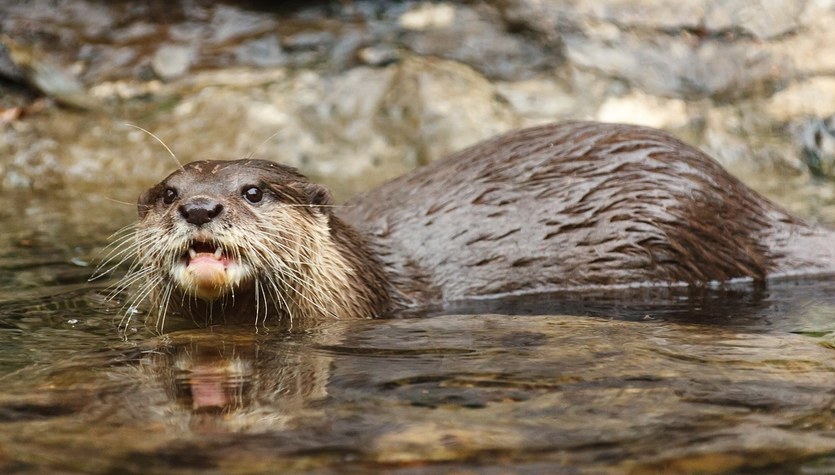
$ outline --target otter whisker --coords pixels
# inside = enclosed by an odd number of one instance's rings
[[[164,287],[163,292],[159,306],[157,308],[157,321],[156,328],[159,333],[163,333],[171,296],[174,289],[172,285],[169,284]]]
[[[287,253],[299,256],[297,260],[281,260],[291,264],[301,265],[310,264],[310,259],[305,259],[305,255],[317,255],[317,250],[309,246],[299,242],[299,248],[295,249],[291,248],[285,244],[273,241],[269,243],[278,247]],[[253,240],[252,245],[264,250],[267,255],[276,254],[266,245]],[[325,266],[330,270],[342,270],[346,268],[343,265],[322,262],[318,265]],[[276,233],[284,230],[279,228],[273,229],[266,227],[264,231]],[[279,256],[272,256],[272,258],[280,260]]]
[[[147,134],[159,142],[168,152],[171,157],[177,164],[180,170],[183,170],[184,168],[182,164],[173,152],[164,141],[154,134],[147,130],[139,126],[130,123],[126,123],[123,125],[137,129]]]
[[[314,284],[308,281],[304,272],[298,269],[287,267],[283,262],[280,261],[271,263],[274,269],[283,269],[294,275],[293,283],[297,283],[313,291],[312,294],[316,296],[316,289]],[[333,317],[339,319],[333,312],[327,310],[324,303],[315,301],[309,297],[307,293],[298,289],[293,285],[291,284],[284,287],[287,288],[296,293],[300,297],[322,313],[329,314]],[[263,245],[257,242],[250,242],[254,247],[259,248]]]
[[[136,292],[133,297],[125,303],[121,311],[124,315],[119,325],[120,328],[124,327],[126,329],[133,314],[139,306],[139,304],[147,298],[151,293],[162,281],[161,277],[151,276]]]
[[[281,289],[286,286],[280,276],[272,274],[266,275],[267,282],[271,287],[273,291],[272,296],[273,304],[286,313],[292,326],[294,317],[292,308],[284,298],[284,293]],[[277,278],[279,281],[275,282]]]
[[[261,325],[266,328],[268,318],[270,313],[271,302],[266,288],[261,284],[261,299],[263,302],[263,315],[261,318]],[[256,313],[256,327],[258,323],[258,318]],[[275,306],[274,302],[272,305]]]
[[[303,300],[312,305],[315,309],[319,310],[323,314],[328,315],[336,319],[340,319],[334,313],[327,309],[319,303],[311,299],[308,295],[297,288],[291,283],[286,287],[295,292],[295,294]],[[303,280],[301,281],[297,281],[305,284],[306,285],[310,285]]]
[[[274,133],[268,137],[263,141],[249,153],[245,156],[245,159],[252,159],[252,158],[257,151],[272,139],[281,133],[281,128]]]
[[[261,305],[263,301],[263,309],[264,313],[262,321],[265,325],[267,320],[269,303],[267,299],[267,292],[262,288],[262,284],[256,278],[255,283],[255,302],[256,306],[255,319],[255,326],[258,327],[261,310]]]
[[[144,270],[144,271],[131,274],[126,276],[116,283],[108,288],[109,291],[105,298],[111,300],[121,293],[127,290],[137,282],[143,281],[154,274],[151,270]]]
[[[303,204],[285,203],[281,203],[277,206],[285,208],[299,207],[314,208],[343,208],[352,207],[351,205],[339,204]]]
[[[131,202],[127,202],[104,196],[100,198],[111,202],[112,202],[129,206],[133,207],[137,204]]]
[[[130,306],[138,307],[138,304],[146,299],[159,285],[163,283],[163,280],[161,276],[150,273],[142,277],[145,277],[141,286],[136,291],[133,298],[127,302]]]
[[[102,250],[96,258],[100,262],[95,269],[88,281],[92,281],[97,279],[112,272],[128,260],[134,257],[138,248],[135,238],[135,234],[131,233],[117,238]],[[123,227],[109,238],[113,240],[115,236],[131,231],[134,225]],[[112,266],[109,265],[118,258],[119,262]],[[104,258],[100,256],[104,253]]]
[[[260,310],[260,302],[261,294],[260,283],[256,279],[254,283],[255,305],[256,309],[255,314],[255,326],[257,327]]]
[[[128,271],[129,273],[135,264],[134,260],[136,252],[135,246],[129,244],[129,246],[105,258],[96,268],[88,281],[94,281],[112,273],[128,261],[133,261],[131,266]]]
[[[121,293],[127,290],[136,283],[141,281],[145,282],[148,277],[154,276],[154,273],[149,269],[142,269],[144,270],[128,274],[120,280],[108,287],[108,293],[105,298],[111,300]]]
[[[127,237],[133,236],[138,230],[138,224],[134,222],[135,223],[129,223],[114,231],[108,236],[108,240],[111,240],[123,235]]]

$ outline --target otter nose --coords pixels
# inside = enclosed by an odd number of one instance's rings
[[[181,205],[178,210],[182,217],[188,222],[197,226],[200,226],[211,221],[219,215],[224,209],[222,204],[216,201],[206,198],[196,198]]]

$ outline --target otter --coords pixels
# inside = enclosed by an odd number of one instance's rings
[[[134,300],[150,299],[161,322],[170,311],[201,321],[277,318],[288,322],[338,318],[376,318],[404,309],[437,306],[451,301],[544,292],[639,285],[699,285],[745,279],[759,283],[776,276],[829,273],[835,270],[835,234],[824,228],[808,225],[742,184],[707,155],[664,132],[639,126],[573,121],[518,130],[487,140],[395,179],[336,207],[326,187],[311,182],[295,169],[265,160],[203,161],[188,163],[142,194],[138,202],[139,220],[131,248],[137,259],[124,284],[140,283]]]

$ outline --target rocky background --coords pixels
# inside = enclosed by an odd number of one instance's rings
[[[813,220],[835,222],[835,119],[835,2],[831,0],[491,0],[464,2],[380,1],[265,2],[37,0],[0,2],[0,199],[31,200],[35,197],[62,196],[66,202],[88,195],[132,203],[139,192],[177,167],[166,150],[137,125],[160,137],[182,162],[200,159],[230,159],[253,155],[289,164],[332,186],[340,199],[499,132],[540,123],[573,119],[639,123],[668,130],[709,153],[749,184]],[[90,218],[87,205],[77,213]]]

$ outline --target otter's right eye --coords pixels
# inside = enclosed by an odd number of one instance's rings
[[[252,203],[256,203],[260,202],[263,198],[263,192],[260,188],[253,186],[244,189],[243,194],[246,200]]]
[[[176,190],[172,188],[166,188],[163,193],[163,202],[167,205],[169,205],[173,203],[176,198],[177,198],[178,194]]]

